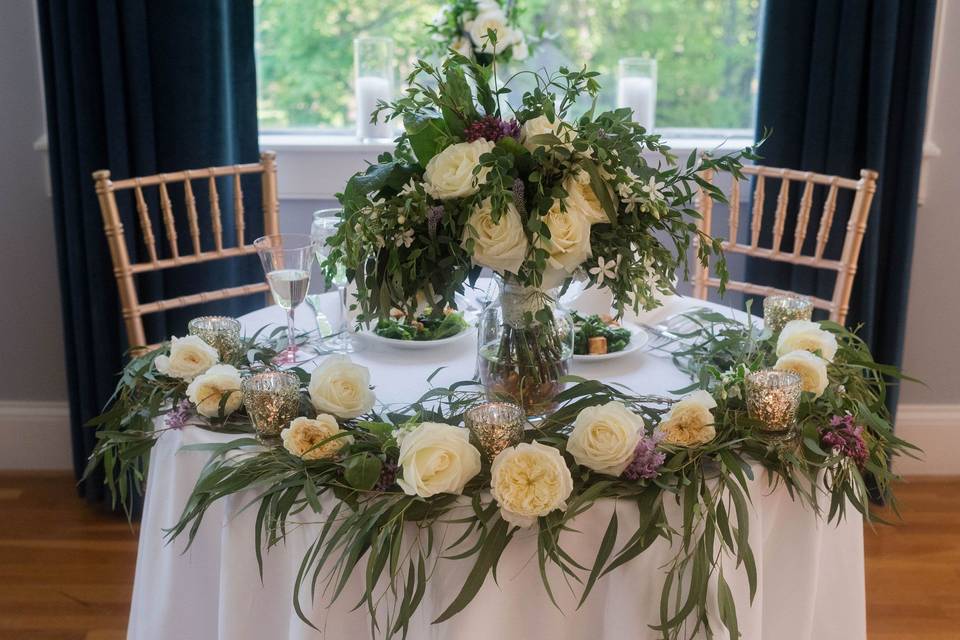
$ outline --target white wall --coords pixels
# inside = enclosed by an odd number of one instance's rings
[[[32,147],[44,129],[34,2],[30,0],[6,0],[0,10],[0,183],[0,293],[4,302],[0,307],[0,467],[65,467],[69,465],[69,435],[66,423],[66,391],[63,367],[61,321],[51,204],[46,192],[43,159]]]
[[[0,444],[0,468],[68,467],[69,459],[58,286],[50,199],[45,195],[42,158],[31,145],[44,132],[33,0],[5,0],[0,8],[0,208],[0,285],[6,302],[0,311]],[[929,457],[925,466],[907,465],[900,469],[911,472],[960,472],[955,452],[960,450],[960,368],[955,361],[960,352],[960,334],[950,329],[960,315],[960,281],[953,273],[960,248],[960,220],[952,203],[960,201],[960,183],[953,174],[960,163],[960,133],[951,116],[960,111],[960,41],[942,38],[937,82],[931,89],[931,119],[927,137],[942,150],[940,157],[927,160],[925,202],[919,213],[905,356],[905,370],[927,381],[928,388],[910,384],[903,390],[899,426],[904,436],[926,445]],[[327,203],[298,199],[281,202],[282,228],[291,232],[309,229],[310,211]],[[960,33],[960,9],[952,7],[941,16],[943,33]]]

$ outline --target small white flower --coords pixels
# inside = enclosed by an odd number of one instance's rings
[[[597,261],[597,266],[590,268],[589,272],[597,278],[597,285],[602,285],[605,280],[614,280],[616,277],[616,273],[619,268],[620,261],[622,256],[618,255],[616,259],[607,261],[603,257],[599,257]]]
[[[663,182],[656,182],[656,176],[651,176],[647,184],[646,184],[641,187],[642,191],[646,193],[648,198],[651,203],[655,203],[664,198],[660,191],[665,185]]]
[[[411,178],[404,186],[401,190],[399,195],[403,196],[407,196],[416,193],[416,186],[413,178]]]
[[[412,244],[414,240],[414,231],[411,229],[407,229],[407,230],[398,235],[395,239],[395,246],[398,247],[405,246],[403,247],[409,248]]]

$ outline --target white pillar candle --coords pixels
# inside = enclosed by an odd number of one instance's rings
[[[623,77],[619,79],[618,84],[617,106],[621,108],[625,107],[633,109],[634,114],[633,119],[649,131],[653,129],[656,97],[656,88],[653,78],[647,77],[635,77]]]
[[[377,107],[380,100],[389,102],[392,98],[390,81],[386,78],[366,76],[361,76],[356,79],[357,125],[357,134],[360,139],[383,138],[392,138],[392,125],[384,120],[384,114],[380,115],[376,124],[370,122],[371,114]]]

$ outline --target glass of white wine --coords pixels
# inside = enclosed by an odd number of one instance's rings
[[[309,235],[288,233],[265,236],[257,239],[254,244],[262,263],[266,277],[275,301],[287,314],[287,346],[274,361],[281,364],[293,364],[310,359],[314,355],[297,346],[295,334],[295,310],[303,302],[309,288],[311,267],[314,256],[314,241]]]
[[[345,265],[340,261],[336,266],[332,280],[332,284],[338,289],[340,306],[338,327],[330,340],[330,348],[334,351],[340,353],[350,353],[359,350],[359,346],[351,337],[350,329],[349,296]],[[329,253],[328,239],[336,234],[342,215],[342,209],[324,209],[314,212],[311,230],[311,236],[314,240],[317,259],[321,264],[328,259]]]

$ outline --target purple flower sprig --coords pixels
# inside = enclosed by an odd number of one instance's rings
[[[830,426],[818,429],[821,441],[821,446],[832,451],[837,454],[853,459],[858,468],[862,469],[866,463],[869,453],[863,434],[863,427],[854,423],[854,418],[850,413],[842,416],[833,416],[830,421]]]
[[[189,400],[183,399],[169,412],[165,415],[164,422],[165,427],[169,429],[179,429],[186,425],[191,416],[192,405]]]
[[[398,469],[398,465],[394,462],[387,460],[382,464],[380,476],[374,488],[375,491],[385,492],[395,485]]]
[[[660,469],[665,462],[666,454],[657,450],[657,446],[663,438],[663,433],[656,431],[651,436],[644,435],[636,447],[633,459],[624,470],[622,475],[629,480],[638,480],[642,479],[651,480],[657,477]]]
[[[480,139],[484,139],[492,142],[496,142],[505,137],[512,137],[519,141],[520,137],[520,126],[517,120],[513,119],[508,121],[505,121],[495,116],[484,116],[466,127],[465,134],[467,142],[473,142]]]

